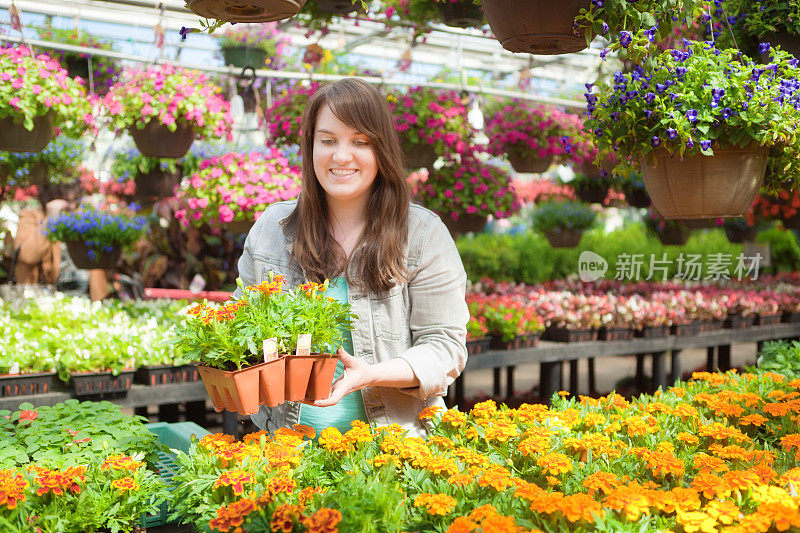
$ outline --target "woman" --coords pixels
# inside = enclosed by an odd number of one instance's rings
[[[465,302],[466,277],[458,252],[444,224],[434,213],[410,203],[401,151],[385,97],[375,88],[360,80],[346,79],[321,88],[309,99],[302,122],[301,151],[303,157],[302,192],[298,200],[269,205],[247,236],[238,270],[245,286],[267,280],[270,271],[285,274],[288,287],[309,281],[334,280],[334,298],[349,302],[356,318],[353,331],[345,334],[344,349],[338,350],[339,366],[330,397],[310,405],[289,402],[276,408],[263,407],[251,418],[258,427],[271,431],[303,422],[319,430],[330,425],[346,431],[352,420],[360,419],[380,427],[396,423],[413,434],[425,434],[417,415],[421,409],[433,405],[444,406],[442,398],[466,364],[465,328],[469,315]]]

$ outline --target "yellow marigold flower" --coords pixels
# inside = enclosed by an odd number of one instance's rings
[[[351,422],[352,429],[346,432],[344,436],[351,444],[367,443],[372,441],[372,434],[368,424],[360,420],[355,420]]]
[[[674,408],[672,413],[673,415],[685,420],[692,419],[696,419],[699,415],[697,409],[690,405],[685,403],[681,403]]]
[[[542,420],[549,410],[547,406],[542,404],[523,404],[514,411],[514,418],[519,422],[532,422]]]
[[[270,467],[280,470],[285,469],[289,469],[300,464],[301,457],[302,453],[293,447],[279,446],[270,446],[265,451],[265,455],[270,463]]]
[[[4,506],[9,510],[15,509],[20,502],[24,502],[26,498],[25,491],[29,485],[29,482],[25,480],[24,476],[11,469],[0,470],[0,506]]]
[[[715,440],[723,441],[728,439],[743,442],[751,442],[750,438],[737,429],[729,426],[724,425],[718,422],[713,422],[709,424],[699,426],[698,433],[701,437],[709,437]]]
[[[740,512],[739,507],[731,501],[727,500],[723,501],[717,500],[711,500],[705,508],[705,512],[721,524],[729,525],[739,520]]]
[[[685,533],[693,533],[697,532],[708,533],[717,533],[717,522],[714,518],[703,512],[685,512],[683,513],[678,513],[676,518],[678,523],[682,526]]]
[[[730,495],[732,490],[722,477],[710,473],[702,472],[697,474],[691,484],[691,487],[695,489],[709,500],[713,499],[717,497],[724,498]]]
[[[750,515],[744,516],[740,522],[740,526],[744,529],[746,533],[766,533],[770,528],[772,521],[771,517],[762,514],[757,512]]]
[[[423,409],[423,410],[419,412],[418,417],[419,420],[424,420],[433,419],[437,413],[444,410],[444,408],[440,406],[433,405]]]
[[[129,491],[133,491],[138,490],[139,486],[133,478],[129,477],[123,477],[123,478],[112,481],[112,486],[116,488],[122,492]]]
[[[768,502],[760,504],[757,509],[758,513],[770,518],[778,531],[786,531],[791,527],[796,528],[800,527],[800,514],[798,511],[796,502],[790,500],[787,502]]]
[[[668,392],[675,395],[676,397],[681,398],[685,395],[686,391],[686,389],[682,387],[669,387]]]
[[[464,464],[470,465],[481,466],[490,463],[489,458],[473,450],[466,448],[458,448],[453,452]]]
[[[795,491],[800,488],[800,468],[793,468],[782,474],[779,478],[779,483],[782,485],[787,485],[791,484],[795,487]]]
[[[371,461],[374,467],[378,468],[390,463],[396,467],[400,467],[401,465],[400,461],[394,456],[389,454],[378,454]]]
[[[444,412],[441,419],[442,423],[446,424],[452,427],[460,427],[466,424],[467,419],[467,415],[455,409],[450,409]]]
[[[437,435],[433,435],[428,438],[428,443],[437,447],[443,450],[447,450],[452,449],[456,446],[455,442],[450,439],[446,437]]]
[[[518,436],[518,430],[515,424],[504,421],[495,423],[486,429],[485,434],[485,439],[489,442],[506,442],[511,438]]]
[[[337,525],[342,520],[342,516],[341,512],[335,509],[327,508],[322,508],[311,515],[307,517],[303,516],[300,519],[300,523],[305,526],[308,533],[338,533]]]
[[[544,472],[555,476],[569,472],[573,470],[572,460],[564,454],[558,453],[553,453],[537,458],[537,465],[543,468]]]
[[[394,423],[387,426],[376,427],[375,431],[379,433],[381,432],[385,432],[389,434],[394,436],[398,436],[402,435],[406,433],[406,431],[403,427],[396,423]]]
[[[588,428],[592,428],[598,425],[602,424],[606,422],[606,417],[599,413],[588,413],[584,415],[582,420],[585,427]]]
[[[421,466],[430,472],[437,475],[445,475],[449,476],[458,473],[460,469],[456,463],[451,459],[444,457],[431,457],[425,460]]]
[[[514,484],[507,470],[501,467],[494,467],[493,469],[484,471],[482,475],[478,479],[479,486],[484,487],[489,486],[499,492],[503,491]]]
[[[497,411],[497,405],[492,399],[480,402],[475,405],[470,413],[476,418],[489,418],[493,416]]]
[[[562,514],[569,522],[576,522],[583,521],[591,523],[597,518],[602,518],[604,514],[600,503],[595,501],[589,494],[577,493],[572,495],[566,496],[561,500],[559,507]]]
[[[263,435],[267,443],[271,442],[271,439],[265,430],[261,430],[256,432],[250,433],[243,436],[242,441],[246,444],[253,444],[260,445],[260,440]]]
[[[752,488],[750,495],[752,499],[759,503],[771,503],[788,504],[797,507],[797,503],[792,499],[788,492],[784,489],[776,486],[761,485]]]
[[[451,485],[463,487],[467,486],[475,481],[475,476],[471,474],[467,473],[456,473],[448,478],[447,483]]]
[[[319,444],[329,451],[337,453],[349,453],[352,449],[350,441],[335,427],[329,427],[322,430],[319,440],[318,439]]]
[[[743,492],[760,483],[761,481],[757,474],[749,470],[741,471],[733,470],[722,474],[727,484],[735,491]]]
[[[650,515],[649,500],[645,493],[640,488],[634,487],[620,487],[609,494],[604,502],[604,506],[622,512],[628,521],[636,521],[643,514]]]
[[[212,452],[225,447],[234,442],[235,438],[233,435],[228,435],[220,433],[213,434],[207,435],[200,440],[199,445]]]
[[[427,512],[433,515],[445,515],[450,513],[456,505],[456,500],[451,496],[444,494],[434,494],[424,493],[417,496],[414,501],[414,507],[424,507]]]
[[[667,509],[668,512],[677,512],[695,510],[699,509],[701,505],[701,501],[698,492],[692,488],[676,487],[670,491],[673,497],[673,509]]]
[[[477,429],[473,427],[468,427],[464,432],[464,437],[468,440],[474,440],[476,441],[480,439],[480,433]]]

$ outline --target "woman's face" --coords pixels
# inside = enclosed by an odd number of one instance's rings
[[[329,201],[342,203],[365,202],[377,174],[378,166],[372,143],[369,138],[346,125],[335,116],[326,103],[320,109],[317,117],[313,148],[313,163],[315,174]]]

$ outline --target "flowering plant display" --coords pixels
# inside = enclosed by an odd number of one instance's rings
[[[185,225],[192,224],[196,226],[207,224],[212,226],[238,221],[256,221],[266,207],[275,202],[296,198],[300,191],[300,168],[289,163],[289,159],[276,147],[268,147],[266,152],[252,152],[248,154],[233,152],[202,161],[197,172],[191,175],[176,196],[182,206],[174,215]]]
[[[584,32],[588,43],[597,35],[602,35],[612,40],[618,39],[623,46],[630,40],[631,34],[641,30],[646,30],[652,40],[668,37],[673,28],[681,19],[692,18],[694,11],[694,2],[690,0],[648,0],[631,2],[610,0],[591,0],[588,9],[582,7],[580,15],[575,19],[576,27]]]
[[[120,213],[105,212],[93,209],[85,209],[72,213],[65,213],[48,220],[46,224],[46,237],[53,242],[84,241],[89,248],[90,260],[99,255],[134,243],[143,234],[146,222],[144,217]]]
[[[795,421],[797,381],[769,371],[750,374],[694,373],[691,380],[629,401],[616,392],[600,398],[553,398],[553,406],[525,404],[514,410],[490,400],[476,404],[470,412],[429,407],[417,416],[431,427],[426,439],[410,436],[397,427],[372,428],[359,420],[344,434],[330,427],[318,434],[304,425],[281,429],[273,436],[254,432],[240,441],[218,433],[196,442],[193,455],[180,454],[175,500],[189,522],[212,531],[270,529],[277,531],[365,531],[369,524],[386,524],[386,531],[559,531],[617,531],[666,529],[685,532],[728,528],[737,531],[767,531],[800,521],[792,492],[800,471],[795,466],[800,437]]]
[[[478,304],[476,303],[469,302],[468,305],[470,313],[470,318],[467,324],[467,340],[473,340],[485,337],[489,334],[488,328],[486,324],[486,317],[479,313],[478,308]]]
[[[544,326],[537,315],[533,306],[526,306],[508,296],[494,295],[489,296],[473,295],[468,295],[467,300],[471,316],[483,320],[488,333],[501,337],[503,341],[510,341],[519,336],[537,334],[544,330]]]
[[[298,83],[282,91],[280,95],[273,100],[273,104],[265,110],[264,118],[269,135],[269,143],[276,147],[285,144],[300,145],[300,126],[305,105],[308,100],[322,84],[312,82],[307,85]]]
[[[772,64],[763,67],[734,50],[719,50],[707,43],[684,41],[682,49],[670,50],[649,58],[644,67],[637,65],[631,73],[616,72],[613,84],[602,84],[597,93],[586,93],[589,116],[586,126],[594,131],[599,149],[617,149],[623,157],[622,166],[635,171],[635,166],[624,158],[639,159],[659,147],[676,156],[713,155],[715,147],[758,145],[791,145],[795,143],[800,97],[797,84],[791,81],[799,76],[798,61],[781,52],[774,52]],[[768,175],[764,186],[771,189],[787,186],[782,175]],[[649,43],[645,37],[637,36],[637,41],[629,46],[648,51]]]
[[[315,31],[319,31],[324,35],[329,33],[329,25],[337,18],[352,19],[369,18],[366,13],[370,3],[365,0],[350,0],[352,4],[352,11],[345,14],[337,13],[335,14],[328,10],[321,8],[316,0],[307,0],[298,14],[295,19],[298,27],[307,28],[309,34]]]
[[[183,304],[169,301],[131,302],[108,305],[90,301],[88,297],[67,297],[62,294],[26,300],[25,305],[19,308],[0,306],[0,322],[3,326],[5,340],[0,346],[0,374],[6,374],[17,365],[22,373],[50,372],[57,371],[62,381],[67,382],[71,373],[83,372],[110,371],[117,374],[123,370],[146,365],[176,365],[188,363],[181,351],[169,346],[173,328],[182,319],[180,314]]]
[[[460,155],[446,157],[445,165],[433,171],[423,183],[418,184],[415,199],[444,218],[455,220],[464,215],[491,216],[500,219],[509,217],[519,210],[519,205],[507,173],[500,168],[484,163],[478,159],[476,153],[468,151]]]
[[[232,141],[230,105],[223,97],[221,88],[210,83],[207,76],[199,72],[163,64],[144,71],[136,69],[126,70],[122,79],[115,84],[103,99],[103,105],[113,128],[120,130],[132,127],[140,129],[152,120],[169,127],[170,131],[175,131],[179,124],[190,124],[197,138],[225,138]]]
[[[180,161],[173,158],[153,158],[144,156],[135,148],[128,148],[130,149],[118,151],[113,154],[110,169],[111,174],[116,181],[120,183],[125,183],[130,180],[134,180],[137,176],[149,173],[156,169],[159,169],[166,172],[180,172],[181,168]]]
[[[269,280],[255,286],[243,287],[241,279],[237,279],[241,299],[216,307],[204,302],[193,307],[188,311],[186,320],[175,329],[175,344],[182,348],[187,357],[204,365],[225,370],[241,369],[256,363],[262,359],[262,341],[273,337],[277,339],[279,354],[293,353],[297,347],[298,334],[311,334],[311,351],[323,353],[342,342],[342,328],[352,329],[352,317],[349,304],[324,296],[329,282],[319,283],[307,282],[288,292],[283,291],[284,276],[271,274]]]
[[[83,52],[70,52],[63,50],[52,50],[50,55],[72,74],[81,77],[88,87],[90,82],[89,75],[89,64],[87,59],[91,57],[92,66],[91,79],[94,90],[101,95],[106,94],[122,71],[116,59],[100,56],[96,56]],[[89,33],[77,28],[65,29],[53,28],[50,24],[37,29],[39,38],[43,40],[102,50],[112,50],[111,43],[97,39]]]
[[[269,66],[273,68],[284,54],[286,48],[291,42],[289,36],[278,29],[278,22],[268,22],[257,24],[235,24],[219,35],[218,40],[220,48],[250,47],[260,49],[267,53]]]
[[[538,205],[531,215],[531,220],[534,230],[544,233],[564,229],[568,229],[580,231],[586,230],[594,224],[596,216],[588,206],[582,203],[573,201],[550,201]]]
[[[796,341],[777,340],[777,341],[766,341],[758,355],[758,368],[771,372],[778,372],[785,376],[796,379],[800,376],[800,342]]]
[[[738,26],[747,34],[762,40],[775,32],[783,32],[795,36],[800,36],[800,10],[794,2],[785,2],[778,0],[723,0],[720,7],[733,25]]]
[[[410,87],[405,91],[391,91],[387,95],[388,104],[394,116],[394,124],[404,150],[408,151],[413,147],[419,145],[430,145],[438,155],[467,152],[472,142],[474,131],[469,121],[466,105],[460,94],[453,90],[448,90],[419,87]]]
[[[75,180],[76,171],[83,160],[86,149],[85,143],[81,140],[60,135],[53,140],[40,152],[30,152],[14,153],[0,151],[0,174],[7,172],[7,179],[12,185],[24,187],[31,184],[42,185],[41,180],[52,183],[67,183]]]
[[[643,218],[646,228],[657,235],[666,231],[674,230],[681,231],[691,231],[681,221],[673,219],[666,219],[652,206],[648,210],[647,214]]]
[[[574,189],[568,185],[561,184],[549,179],[539,179],[528,181],[516,179],[510,182],[522,207],[531,204],[538,204],[550,201],[561,201],[576,200]]]
[[[431,23],[439,20],[439,13],[434,3],[427,0],[385,0],[381,2],[382,10],[370,17],[373,19],[384,23],[388,28],[395,27],[413,27],[415,35],[420,35],[431,31]]]
[[[82,84],[69,78],[68,73],[52,58],[44,54],[34,56],[30,49],[23,46],[0,48],[0,115],[0,119],[10,118],[30,131],[34,128],[34,119],[52,114],[56,132],[73,137],[78,137],[90,126],[95,126],[91,103]]]
[[[485,112],[485,130],[489,140],[487,149],[491,154],[499,156],[515,152],[521,153],[532,151],[541,159],[551,156],[563,156],[568,153],[563,139],[577,137],[581,121],[577,115],[567,113],[549,104],[538,104],[518,99],[491,101]],[[589,149],[576,140],[573,157],[588,159],[589,155],[582,147]]]

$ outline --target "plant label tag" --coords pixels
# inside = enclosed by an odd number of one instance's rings
[[[201,292],[205,286],[206,282],[204,278],[199,274],[196,274],[192,280],[189,287],[190,292],[197,294]]]
[[[273,336],[273,338],[264,339],[262,343],[263,348],[264,362],[266,363],[278,359],[277,338]]]
[[[310,355],[311,339],[311,335],[306,333],[307,334],[300,334],[298,335],[296,355],[301,356],[306,356]]]
[[[20,366],[18,362],[14,362],[10,364],[9,374],[19,374],[20,372]]]

